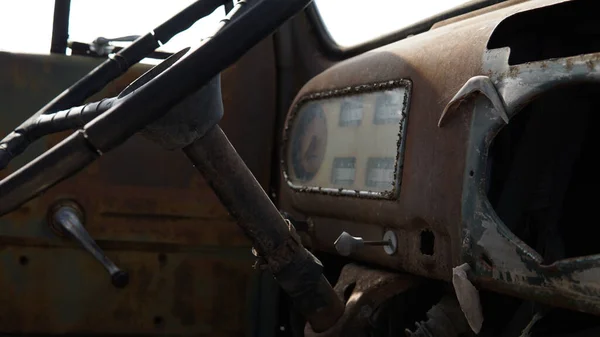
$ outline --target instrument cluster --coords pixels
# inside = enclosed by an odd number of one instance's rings
[[[408,79],[388,82],[308,95],[299,99],[288,118],[283,166],[284,174],[288,185],[297,191],[391,199],[397,197],[401,177],[404,142],[411,85]]]

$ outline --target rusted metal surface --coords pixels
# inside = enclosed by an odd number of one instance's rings
[[[303,87],[292,106],[306,95],[372,83],[408,79],[412,82],[412,93],[409,106],[410,116],[407,124],[402,182],[397,200],[366,200],[305,193],[294,191],[282,181],[281,197],[282,209],[296,211],[296,216],[309,215],[314,219],[318,244],[320,248],[333,252],[333,243],[343,230],[371,241],[380,239],[386,229],[395,231],[399,239],[399,253],[392,258],[382,251],[364,250],[356,254],[356,259],[376,262],[382,265],[440,279],[451,279],[451,268],[460,261],[460,203],[468,124],[464,122],[450,123],[440,130],[437,126],[443,108],[466,81],[480,72],[485,45],[493,27],[488,18],[480,18],[439,29],[380,48],[337,64],[315,77]],[[434,251],[432,255],[422,254],[420,250],[421,233],[424,229],[434,234]]]
[[[244,307],[236,303],[245,298],[251,261],[245,258],[246,249],[236,251],[231,248],[215,248],[212,253],[194,250],[161,253],[151,250],[143,251],[120,247],[105,249],[109,257],[131,273],[130,285],[123,289],[117,289],[108,282],[105,270],[86,252],[77,247],[34,247],[29,244],[25,246],[4,243],[1,255],[3,273],[0,277],[0,284],[5,290],[0,295],[0,299],[4,304],[0,310],[1,328],[4,333],[41,333],[139,334],[229,336],[239,336],[243,325]]]
[[[450,101],[444,109],[437,126],[442,127],[447,118],[456,110],[460,103],[468,99],[471,95],[480,94],[484,95],[492,103],[494,111],[501,117],[504,122],[508,124],[509,120],[504,104],[494,85],[487,76],[475,76],[467,81],[465,84]]]
[[[253,271],[250,244],[206,183],[181,152],[161,150],[157,145],[139,136],[134,136],[121,147],[111,152],[78,174],[0,219],[0,267],[3,271],[0,285],[11,290],[0,294],[3,305],[0,315],[0,332],[41,333],[85,332],[97,334],[147,334],[237,336],[244,332],[247,290]],[[275,75],[272,40],[267,39],[248,52],[240,61],[222,74],[222,84],[226,117],[221,124],[235,145],[243,143],[237,150],[263,186],[268,184],[270,158],[265,148],[272,148]],[[21,55],[0,53],[0,85],[3,107],[0,113],[0,134],[4,134],[99,63],[95,58]],[[117,290],[110,283],[102,266],[73,241],[56,235],[46,223],[47,212],[58,200],[76,200],[86,212],[86,228],[112,261],[131,274],[130,284],[124,290]],[[53,135],[37,142],[0,174],[4,176],[64,138],[65,133]],[[89,99],[94,101],[115,95],[149,67],[140,64]],[[19,265],[20,256],[27,257],[27,266]]]
[[[305,193],[291,189],[281,180],[281,206],[296,218],[311,217],[315,226],[313,242],[317,249],[334,252],[333,243],[343,230],[372,241],[379,239],[386,229],[397,233],[399,250],[395,256],[387,256],[383,251],[363,250],[355,254],[356,259],[439,279],[451,280],[451,268],[468,261],[474,271],[474,280],[479,286],[554,305],[600,315],[600,268],[600,256],[580,257],[543,266],[541,257],[506,228],[486,200],[483,183],[488,148],[502,125],[518,111],[537,96],[559,85],[597,82],[600,56],[593,54],[508,66],[508,48],[487,51],[486,45],[495,27],[504,19],[518,12],[559,3],[564,1],[528,1],[443,26],[426,33],[378,49],[340,63],[325,71],[306,84],[296,98],[295,103],[307,95],[371,83],[406,78],[412,81],[413,87],[407,133],[404,165],[399,197],[396,201],[358,199]],[[445,107],[468,80],[476,76],[488,76],[497,91],[494,105],[484,96],[477,94],[466,98],[451,118],[445,119],[442,128],[436,127]],[[432,231],[435,239],[433,255],[428,255],[420,250],[422,231]],[[506,110],[506,116],[495,110],[501,106]]]
[[[490,146],[494,137],[504,125],[503,121],[492,113],[493,109],[489,101],[481,97],[475,99],[465,175],[463,203],[463,223],[465,228],[462,253],[473,268],[472,275],[482,286],[517,296],[555,305],[600,315],[600,254],[560,260],[548,265],[543,263],[543,257],[511,232],[495,212],[484,192],[485,174]],[[524,106],[543,93],[565,84],[588,83],[600,83],[600,53],[534,62],[508,67],[508,49],[489,50],[485,55],[485,66],[505,103],[509,117],[513,118]]]
[[[407,337],[456,337],[463,336],[468,333],[469,327],[459,304],[453,295],[445,295],[442,300],[430,309],[427,313],[428,320],[416,324],[417,328],[413,333],[409,330],[405,331]],[[476,335],[480,331],[474,331]]]
[[[379,270],[370,268],[355,264],[347,264],[342,270],[339,278],[334,288],[338,296],[346,302],[346,309],[343,315],[334,326],[325,332],[315,333],[308,324],[305,330],[305,336],[312,337],[344,336],[353,337],[366,336],[371,316],[378,308],[382,304],[394,296],[407,291],[418,284],[418,279],[414,276]]]

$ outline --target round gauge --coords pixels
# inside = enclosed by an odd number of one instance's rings
[[[289,160],[291,164],[293,172],[293,180],[298,180],[304,182],[308,181],[314,178],[322,163],[325,153],[327,138],[327,128],[325,116],[323,109],[318,103],[311,102],[300,109],[292,127]]]

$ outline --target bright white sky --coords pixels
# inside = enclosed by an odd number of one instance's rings
[[[340,46],[352,46],[372,39],[380,35],[404,28],[420,21],[469,1],[471,0],[314,0],[321,15],[328,28],[330,34]]]
[[[143,35],[174,15],[195,0],[71,0],[69,35],[70,40],[89,43],[98,37],[114,38],[129,35]],[[50,51],[54,1],[50,0],[0,0],[0,50],[15,52],[46,54]],[[211,30],[225,14],[222,7],[211,15],[199,21],[189,29],[171,39],[161,50],[177,51],[195,43],[208,34]]]
[[[332,36],[340,45],[348,46],[366,41],[378,35],[402,28],[433,15],[469,1],[467,0],[315,0],[322,16]],[[81,42],[90,42],[100,36],[111,38],[129,35],[143,35],[195,0],[71,0],[70,40]],[[54,0],[0,0],[0,50],[13,52],[45,54],[49,53],[52,27]],[[160,50],[177,51],[204,38],[225,14],[222,8],[197,23],[188,30],[175,37]]]

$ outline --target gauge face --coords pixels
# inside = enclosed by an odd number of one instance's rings
[[[408,79],[360,86],[360,90],[344,88],[303,97],[292,111],[293,115],[287,118],[289,127],[286,131],[285,156],[282,167],[288,186],[299,192],[312,192],[362,197],[392,199],[398,197],[401,183],[405,134],[411,85]]]
[[[309,103],[299,113],[291,134],[291,162],[295,178],[301,181],[309,181],[316,175],[324,159],[327,140],[327,126],[325,116],[323,109],[319,104]]]
[[[376,100],[375,114],[374,115],[373,123],[377,125],[395,123],[401,122],[403,118],[404,100],[404,90],[395,90],[393,91],[387,91],[379,93]]]
[[[334,158],[332,172],[331,183],[336,186],[352,186],[355,180],[356,168],[356,158],[352,157],[347,157],[343,158],[337,157],[339,158]]]
[[[339,122],[339,126],[343,127],[346,126],[360,126],[363,116],[363,107],[362,96],[356,96],[354,97],[349,97],[344,100],[341,105],[340,112]]]
[[[368,158],[367,165],[366,186],[370,187],[375,190],[383,190],[383,191],[391,189],[393,187],[395,179],[395,157],[387,157],[385,158]]]

